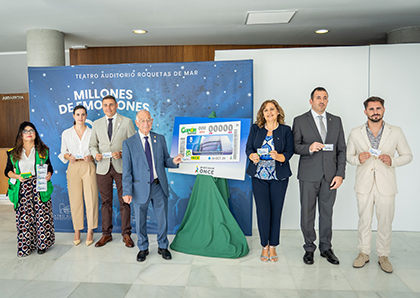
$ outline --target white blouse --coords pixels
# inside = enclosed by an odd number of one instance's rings
[[[66,153],[71,155],[76,156],[77,159],[82,158],[86,156],[91,155],[89,148],[89,144],[91,135],[91,130],[88,126],[80,139],[74,127],[74,126],[70,128],[63,131],[61,138],[62,139],[61,146],[61,152],[59,156],[58,156],[61,161],[66,164],[69,161],[63,157]]]
[[[31,173],[33,177],[34,176],[36,175],[35,168],[35,145],[31,150],[29,156],[26,156],[26,151],[23,147],[22,151],[21,158],[19,161],[19,167],[20,173]]]

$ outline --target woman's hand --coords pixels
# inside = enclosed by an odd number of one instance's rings
[[[69,163],[74,163],[76,158],[71,154],[67,154],[67,152],[64,156],[64,158],[69,160],[71,162]]]
[[[93,156],[91,155],[86,155],[88,156],[84,156],[84,161],[87,162],[91,162],[93,160]]]
[[[285,160],[285,156],[283,154],[279,153],[278,154],[276,150],[271,150],[269,154],[271,158],[275,160],[280,162],[284,162]]]
[[[47,181],[50,181],[52,174],[51,172],[48,172],[45,178]]]
[[[249,159],[255,164],[256,164],[259,162],[259,158],[260,159],[258,154],[256,153],[252,153],[249,155]]]
[[[13,171],[9,171],[7,175],[10,178],[18,180],[21,182],[25,181],[24,180],[24,178],[20,175],[17,174]]]

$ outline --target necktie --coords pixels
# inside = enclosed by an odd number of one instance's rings
[[[112,122],[113,118],[109,118],[108,121],[109,121],[108,128],[108,133],[109,141],[111,141],[112,137],[113,128],[113,124]]]
[[[150,183],[152,183],[154,181],[153,166],[151,152],[150,145],[148,141],[148,137],[146,136],[144,137],[145,141],[145,152],[147,160],[149,165],[150,173]]]
[[[323,116],[320,115],[319,117],[318,115],[319,121],[321,132],[321,137],[324,144],[325,142],[325,141],[327,133],[326,128],[323,121]]]

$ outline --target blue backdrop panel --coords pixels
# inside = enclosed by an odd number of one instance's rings
[[[118,102],[118,113],[135,120],[135,112],[143,108],[149,110],[154,120],[153,131],[164,135],[170,149],[175,117],[207,117],[213,110],[220,118],[252,118],[253,94],[253,75],[252,60],[236,61],[176,63],[76,66],[29,68],[30,118],[37,128],[43,141],[50,147],[50,156],[55,171],[52,179],[55,189],[52,196],[55,225],[57,231],[72,231],[71,216],[67,191],[66,172],[67,167],[58,158],[61,145],[61,133],[73,124],[72,112],[74,107],[79,104],[86,106],[88,111],[88,124],[103,116],[101,98],[109,94],[114,95]],[[195,176],[168,173],[170,189],[169,206],[169,233],[175,233],[182,220],[195,179]],[[245,181],[229,181],[231,195],[230,208],[246,236],[252,234],[252,196],[250,179],[247,177]],[[114,188],[114,214],[113,218],[114,232],[120,232],[119,202]],[[148,232],[156,233],[156,218],[150,208],[148,220]],[[101,216],[100,211],[99,226],[97,231],[101,231]],[[134,228],[134,213],[132,213],[132,225]]]

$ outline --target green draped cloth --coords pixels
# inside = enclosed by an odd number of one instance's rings
[[[212,257],[233,258],[238,258],[248,254],[249,248],[245,236],[230,211],[228,206],[229,192],[227,181],[228,180],[205,175],[197,175],[196,179],[185,215],[178,231],[173,241],[170,246],[173,250],[185,253],[190,254]]]

